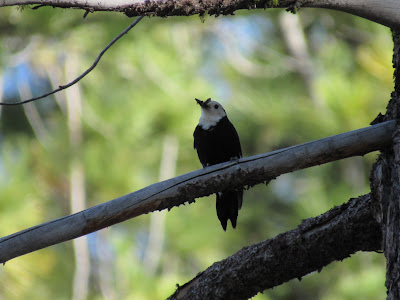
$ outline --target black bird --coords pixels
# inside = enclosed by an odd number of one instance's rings
[[[194,147],[197,151],[198,156],[203,167],[241,158],[242,154],[239,137],[235,128],[229,120],[224,109],[220,103],[212,101],[210,97],[207,101],[203,101],[196,99],[197,103],[201,106],[201,116],[198,124],[194,132]],[[226,231],[227,223],[229,218],[234,229],[236,226],[238,211],[242,207],[243,196],[243,190],[230,190],[216,193],[216,208],[218,217],[224,230]]]

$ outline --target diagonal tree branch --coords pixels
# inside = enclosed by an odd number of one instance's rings
[[[97,57],[92,65],[79,76],[72,81],[64,85],[61,85],[57,88],[40,96],[35,97],[21,101],[15,102],[0,102],[0,105],[5,105],[12,106],[24,104],[38,100],[54,94],[60,91],[68,88],[75,84],[81,80],[95,68],[106,51],[114,44],[124,35],[138,23],[143,19],[143,16],[140,16],[133,22],[124,30],[109,43],[100,53]]]
[[[192,172],[164,181],[151,185],[143,189],[82,211],[78,213],[60,218],[13,234],[0,239],[0,263],[4,263],[8,260],[24,254],[87,234],[143,214],[180,205],[188,201],[193,202],[195,198],[201,197],[231,188],[240,187],[247,185],[251,186],[271,180],[282,174],[309,167],[353,156],[363,155],[376,150],[383,149],[391,144],[396,121],[389,121],[384,123],[326,138],[259,155],[249,157],[238,160],[216,165]]]
[[[371,207],[372,201],[369,194],[355,199],[350,199],[347,203],[334,208],[320,216],[304,220],[297,228],[260,243],[242,249],[233,255],[221,261],[214,264],[181,287],[168,299],[173,300],[178,299],[183,300],[222,299],[227,300],[232,299],[237,300],[250,298],[266,289],[272,288],[292,279],[300,278],[314,271],[319,271],[325,266],[334,261],[343,260],[358,251],[377,251],[381,249],[382,234],[379,225],[374,218]]]
[[[196,14],[223,15],[229,15],[240,9],[248,9],[287,8],[294,12],[301,7],[324,8],[332,9],[347,12],[393,28],[400,27],[400,2],[396,0],[291,0],[203,0],[116,0],[112,1],[102,0],[0,0],[0,7],[5,6],[18,5],[37,4],[40,6],[47,6],[67,8],[79,8],[90,12],[99,11],[114,11],[123,12],[129,16],[151,15],[164,17],[169,16],[187,16]]]

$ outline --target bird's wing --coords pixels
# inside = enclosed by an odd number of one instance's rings
[[[240,141],[238,134],[234,126],[229,120],[228,118],[225,118],[221,121],[223,122],[220,130],[224,132],[223,139],[224,139],[223,144],[226,145],[225,152],[229,153],[229,157],[226,159],[228,160],[235,157],[239,158],[242,157],[242,153]]]
[[[204,130],[198,125],[195,130],[193,135],[194,137],[194,147],[197,151],[198,156],[201,163],[203,167],[207,166],[208,162],[208,155],[209,155],[206,147],[207,143],[206,138],[207,140],[207,134],[205,130]]]

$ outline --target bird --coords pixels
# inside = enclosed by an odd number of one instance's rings
[[[228,118],[225,110],[221,104],[208,98],[205,102],[196,98],[195,99],[201,108],[201,116],[193,134],[194,140],[194,145],[203,168],[213,165],[229,161],[236,160],[242,157],[242,153],[240,141],[238,134],[235,128]],[[236,228],[238,212],[241,208],[243,200],[243,189],[232,189],[216,193],[216,209],[218,218],[224,231],[226,231],[228,219],[230,220],[233,228]]]

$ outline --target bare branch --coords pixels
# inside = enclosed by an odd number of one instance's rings
[[[231,299],[237,300],[250,298],[266,289],[272,288],[292,279],[296,279],[315,271],[319,271],[325,266],[334,261],[343,260],[358,251],[377,251],[381,249],[381,241],[382,237],[379,224],[374,219],[370,194],[354,199],[350,199],[347,203],[334,208],[320,216],[304,220],[297,228],[260,243],[242,249],[233,255],[219,262],[215,263],[206,270],[181,287],[168,299],[173,300]]]
[[[108,49],[114,44],[124,35],[138,23],[142,18],[143,20],[143,16],[140,16],[122,32],[109,43],[100,53],[92,65],[83,73],[78,77],[71,82],[65,85],[61,85],[56,89],[40,96],[21,101],[5,103],[6,102],[0,102],[0,105],[6,105],[10,106],[15,105],[19,105],[27,103],[44,98],[67,88],[77,83],[78,82],[93,70],[97,65],[101,58]]]
[[[337,10],[349,13],[375,22],[392,28],[400,28],[400,2],[397,0],[303,0],[309,3],[304,6],[307,7],[324,8]]]
[[[123,12],[130,17],[135,16],[151,15],[164,17],[169,16],[187,16],[196,14],[225,15],[233,14],[236,10],[245,9],[263,9],[275,7],[282,8],[287,8],[292,11],[296,11],[299,7],[327,8],[347,12],[393,28],[400,27],[400,2],[397,0],[281,0],[277,1],[267,0],[161,0],[116,0],[112,1],[102,0],[0,0],[0,6],[23,5],[32,4],[45,5],[54,7],[71,8],[79,8],[90,12],[99,11],[114,11]]]
[[[307,143],[259,155],[208,167],[151,185],[143,189],[82,211],[78,213],[60,218],[19,232],[0,239],[0,263],[4,263],[8,260],[27,253],[87,234],[143,214],[180,205],[188,201],[192,202],[196,198],[208,195],[231,188],[268,182],[282,174],[309,167],[353,156],[363,155],[369,152],[384,148],[391,144],[396,121],[390,121],[380,124]]]

